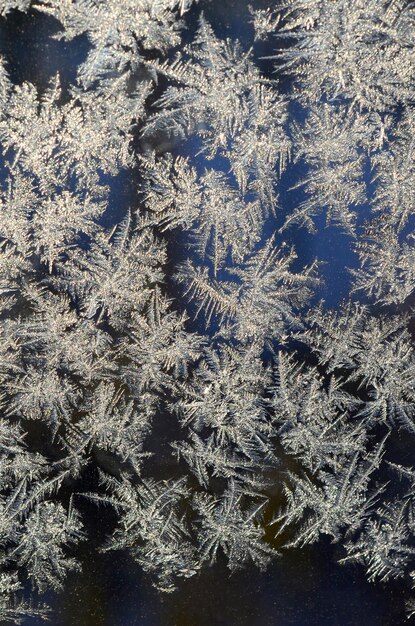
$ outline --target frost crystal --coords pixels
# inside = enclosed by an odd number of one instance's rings
[[[127,551],[160,591],[169,592],[214,563],[225,561],[231,571],[244,566],[266,567],[281,545],[301,547],[327,536],[338,545],[339,562],[361,564],[370,581],[400,579],[410,615],[415,609],[407,588],[415,569],[415,470],[409,464],[415,437],[414,267],[415,123],[414,3],[406,0],[284,0],[274,7],[244,7],[250,42],[220,37],[203,13],[209,0],[13,0],[0,2],[1,29],[18,39],[18,20],[53,25],[53,47],[67,53],[83,42],[85,53],[69,71],[58,58],[46,81],[15,67],[7,44],[0,60],[0,527],[0,620],[19,623],[29,616],[47,616],[47,609],[24,598],[29,593],[63,589],[67,573],[82,569],[80,543],[88,540],[85,500],[111,507],[117,521],[100,549]],[[341,282],[348,291],[341,306],[328,308],[331,264],[343,264]],[[267,60],[257,53],[267,45]]]

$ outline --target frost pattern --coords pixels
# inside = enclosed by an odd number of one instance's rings
[[[325,535],[338,544],[340,563],[360,563],[370,580],[415,579],[415,470],[396,453],[400,446],[412,446],[415,433],[415,357],[413,341],[414,257],[414,5],[404,0],[285,0],[277,10],[250,8],[251,42],[220,39],[201,11],[208,3],[183,0],[41,0],[33,2],[0,2],[1,20],[26,10],[34,20],[46,15],[58,25],[55,39],[69,42],[83,36],[90,47],[72,85],[53,75],[47,87],[16,79],[6,57],[0,59],[0,337],[0,536],[0,619],[20,624],[28,615],[48,615],[48,609],[25,600],[24,581],[40,592],[62,589],[67,574],[82,567],[76,548],[88,538],[82,512],[84,499],[114,508],[118,521],[102,550],[126,550],[161,591],[168,592],[216,561],[225,560],[231,571],[250,564],[263,568],[286,548],[313,543]],[[304,260],[300,247],[289,243],[324,231],[339,228],[356,262],[348,271],[351,281],[349,298],[335,310],[318,301],[324,287],[324,262]],[[268,40],[275,71],[271,78],[261,73],[255,47]],[[119,182],[135,175],[139,183],[124,211]],[[81,487],[89,467],[95,470],[94,490]],[[167,423],[169,441],[160,443],[157,435]],[[406,588],[409,615],[415,610]],[[183,46],[181,33],[193,34]]]

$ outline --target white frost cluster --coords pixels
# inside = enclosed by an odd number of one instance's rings
[[[82,518],[82,497],[113,506],[119,522],[102,549],[126,549],[160,589],[167,592],[215,561],[225,559],[231,571],[250,563],[264,568],[282,547],[303,546],[327,535],[341,546],[341,563],[361,562],[370,580],[415,579],[415,471],[396,456],[403,439],[412,447],[415,434],[415,355],[413,342],[415,157],[415,7],[407,0],[286,0],[270,10],[248,8],[253,40],[248,43],[219,38],[202,12],[209,0],[36,0],[32,2],[0,1],[2,26],[17,11],[29,11],[33,19],[50,19],[60,26],[55,38],[69,43],[82,36],[90,48],[70,87],[56,74],[46,88],[15,78],[7,56],[0,59],[0,405],[0,619],[21,623],[27,615],[48,613],[22,598],[25,579],[39,592],[62,589],[67,572],[81,568],[76,547],[88,539]],[[351,283],[349,298],[335,311],[316,301],[323,288],[323,264],[317,259],[305,264],[289,239],[317,236],[322,228],[338,229],[357,263],[344,271]],[[267,40],[275,69],[272,78],[262,75],[255,50]],[[79,493],[86,468],[95,470],[96,490]],[[200,17],[191,43],[183,46],[181,36],[195,13]],[[124,211],[119,180],[135,183]]]

